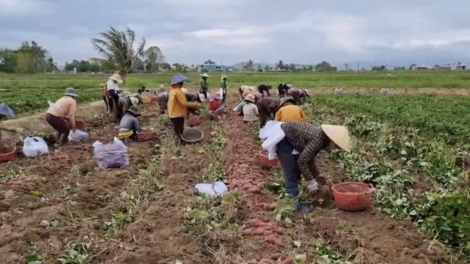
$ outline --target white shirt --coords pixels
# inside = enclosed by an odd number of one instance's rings
[[[119,91],[119,89],[118,84],[113,81],[114,80],[109,79],[107,82],[107,91],[114,90]]]

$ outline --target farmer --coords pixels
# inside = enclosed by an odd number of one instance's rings
[[[301,92],[300,97],[301,105],[305,103],[307,99],[308,98],[310,97],[307,90],[306,89],[302,89]]]
[[[257,121],[258,121],[258,109],[255,103],[255,97],[251,94],[250,94],[246,96],[244,100],[246,104],[244,105],[242,110],[243,116],[243,121],[246,123]]]
[[[258,108],[259,116],[259,120],[260,128],[264,127],[267,121],[269,120],[273,120],[277,109],[279,106],[280,102],[278,99],[270,98],[263,98],[259,100],[258,100],[256,104]]]
[[[10,116],[14,116],[14,113],[10,107],[5,103],[0,103],[0,124],[1,124],[3,120]],[[0,141],[2,138],[2,130],[0,127]]]
[[[269,95],[270,97],[270,91],[272,87],[271,85],[267,84],[262,84],[258,86],[258,92],[263,94],[264,96],[264,92],[266,92],[268,97]]]
[[[300,89],[292,88],[286,92],[287,96],[291,96],[293,99],[295,103],[295,104],[300,105],[302,104],[301,97],[302,91]]]
[[[221,93],[216,93],[214,97],[210,100],[209,105],[209,110],[213,112],[217,110],[217,109],[221,107],[223,98],[223,95],[219,94]]]
[[[198,94],[191,93],[185,88],[181,88],[181,89],[184,93],[186,97],[187,102],[201,102],[199,97]],[[190,113],[196,115],[198,115],[199,114],[197,109],[193,108],[189,108],[188,111],[188,118]]]
[[[307,184],[308,190],[312,192],[320,191],[321,194],[330,194],[328,183],[323,177],[319,177],[320,173],[317,168],[315,162],[315,158],[321,150],[340,148],[350,153],[350,138],[348,128],[344,126],[322,125],[319,127],[306,122],[282,122],[270,121],[263,130],[260,131],[260,138],[266,139],[263,143],[263,148],[268,150],[268,157],[274,157],[275,152],[281,164],[284,173],[284,177],[286,188],[286,192],[291,196],[296,198],[299,194],[299,185],[302,174]],[[297,198],[297,210],[304,212],[308,212],[312,211],[312,207],[308,205],[300,203]]]
[[[227,91],[228,87],[227,82],[227,75],[223,74],[221,77],[221,82],[220,86],[223,92],[223,93],[222,97],[223,95],[222,103],[223,105],[226,101]]]
[[[47,123],[53,127],[58,133],[58,138],[59,144],[66,144],[68,141],[68,137],[71,130],[75,133],[75,116],[77,108],[77,104],[76,99],[78,96],[73,88],[69,87],[66,90],[63,96],[54,103],[50,103],[49,109],[47,111],[46,115],[46,119]],[[70,122],[71,129],[67,125],[66,119]]]
[[[239,93],[241,97],[241,98],[243,101],[246,95],[247,95],[246,92],[256,92],[254,88],[252,87],[246,86],[244,85],[239,88]]]
[[[131,94],[127,92],[128,93],[124,93],[119,97],[118,104],[116,118],[116,123],[120,122],[126,110],[132,106],[136,106],[141,102],[141,98],[139,94],[138,93],[131,95]]]
[[[159,106],[160,110],[160,114],[162,114],[163,115],[167,109],[167,105],[169,96],[168,92],[162,92],[157,95],[157,102]]]
[[[118,103],[119,97],[118,92],[119,94],[119,88],[118,84],[124,83],[120,75],[118,74],[113,74],[108,80],[106,84],[106,90],[108,94],[108,100],[109,106],[111,110],[116,116],[116,107]]]
[[[289,121],[306,122],[306,117],[304,112],[301,107],[295,105],[294,99],[290,97],[285,97],[280,100],[280,102],[279,106],[276,110],[275,119],[277,121],[283,121],[281,122]]]
[[[206,100],[208,99],[207,92],[208,94],[209,86],[207,80],[209,77],[210,76],[206,73],[205,73],[200,76],[201,78],[200,85],[200,89],[199,93],[203,94]]]
[[[246,88],[242,90],[244,91],[242,94],[243,99],[233,110],[233,111],[238,112],[240,112],[241,117],[243,112],[242,110],[245,105],[246,104],[245,99],[248,95],[252,95],[255,99],[255,102],[263,98],[264,97],[262,93],[257,92],[253,89],[246,86],[245,86]]]
[[[280,83],[278,86],[278,94],[280,98],[281,96],[281,98],[285,96],[286,94],[286,92],[288,89],[287,85],[283,83]]]
[[[194,102],[188,102],[184,93],[181,89],[183,86],[184,82],[189,79],[185,76],[180,74],[176,74],[171,81],[171,89],[169,94],[168,105],[168,114],[172,123],[174,127],[174,131],[177,137],[177,143],[183,143],[181,136],[184,130],[184,125],[185,119],[188,115],[188,108],[198,109],[200,105]]]
[[[141,129],[140,124],[137,118],[140,114],[137,107],[135,106],[131,106],[126,110],[124,115],[120,121],[118,137],[119,138],[121,139],[128,138],[133,141],[137,141],[137,132],[142,130]]]

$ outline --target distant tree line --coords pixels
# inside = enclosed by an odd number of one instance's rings
[[[49,52],[44,48],[39,45],[34,41],[29,42],[27,41],[22,43],[17,49],[0,48],[0,72],[11,73],[23,73],[25,74],[36,73],[53,72],[58,70],[57,66],[52,57],[48,56]]]

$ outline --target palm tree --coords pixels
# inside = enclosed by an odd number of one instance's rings
[[[120,76],[124,79],[130,69],[133,65],[137,58],[143,56],[146,43],[145,37],[136,47],[136,37],[135,32],[128,28],[124,31],[119,31],[112,27],[108,31],[99,33],[102,38],[93,38],[91,41],[93,46],[97,51],[101,55],[116,68],[118,68]]]

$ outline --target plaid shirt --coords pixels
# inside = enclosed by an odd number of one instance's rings
[[[268,119],[270,119],[274,118],[276,110],[279,106],[280,102],[278,99],[268,98],[263,98],[259,100],[258,100],[256,104],[258,108],[259,112],[259,117],[260,127],[263,127],[266,123]]]
[[[318,127],[306,122],[284,122],[281,126],[289,142],[293,145],[296,150],[300,152],[298,163],[299,168],[306,181],[309,181],[318,177],[320,173],[319,172],[314,161],[317,154],[322,150],[326,148],[330,141],[324,132]]]
[[[247,121],[250,122],[254,121],[258,121],[258,109],[255,103],[248,103],[244,106],[243,107],[243,121]]]

